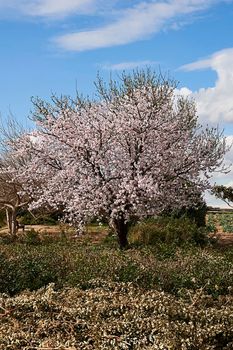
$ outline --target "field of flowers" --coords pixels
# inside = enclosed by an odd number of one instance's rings
[[[208,227],[210,232],[216,232],[219,230],[225,233],[233,233],[233,213],[214,213],[216,214],[210,213],[207,217],[207,221]]]

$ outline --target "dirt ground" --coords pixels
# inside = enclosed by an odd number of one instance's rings
[[[25,228],[24,232],[28,232],[29,231],[34,230],[41,233],[46,231],[46,232],[54,234],[54,233],[58,233],[62,230],[61,229],[59,225],[50,226],[44,225],[25,225]],[[2,233],[3,234],[8,232],[8,230],[7,226],[0,228],[0,233]],[[20,228],[18,231],[18,233],[22,233],[24,231]]]
[[[82,240],[89,240],[94,243],[97,243],[104,239],[107,235],[109,231],[109,228],[105,227],[91,226],[89,227],[88,227],[85,233],[81,235],[79,235],[75,234],[74,230],[70,229],[68,233],[73,239]],[[232,244],[233,246],[233,233],[227,233],[223,232],[221,226],[218,226],[218,232],[214,234],[210,235],[215,238],[216,238],[219,244],[223,246],[231,245]],[[51,226],[36,225],[32,226],[26,226],[26,231],[32,229],[32,228],[36,231],[41,233],[46,232],[50,234],[55,235],[61,232],[61,227],[59,226]]]
[[[109,229],[108,227],[95,226],[95,225],[88,227],[84,233],[80,234],[76,233],[74,229],[68,226],[52,225],[53,226],[45,225],[25,225],[25,227],[24,231],[21,229],[18,230],[18,235],[23,235],[32,230],[38,232],[41,236],[43,239],[43,235],[47,235],[51,236],[55,238],[59,236],[63,233],[65,235],[69,238],[75,240],[83,240],[90,241],[94,243],[98,243],[102,240],[108,235]],[[5,227],[1,228],[0,231],[0,235],[2,234],[3,235],[8,233],[8,229],[6,225]]]
[[[86,232],[80,235],[74,232],[76,231],[69,227],[64,228],[59,225],[55,225],[51,226],[47,225],[25,225],[25,229],[24,233],[20,228],[18,234],[23,234],[32,230],[34,230],[39,233],[40,233],[43,238],[43,234],[50,235],[54,237],[61,234],[62,230],[70,239],[85,241],[89,241],[93,243],[98,243],[104,239],[108,235],[109,231],[108,227],[91,226],[86,229]],[[210,234],[211,238],[216,238],[218,242],[221,246],[233,245],[233,233],[227,233],[223,232],[221,227],[219,226],[216,228],[218,229],[217,233]],[[8,233],[7,227],[0,228],[0,235]]]
[[[233,233],[228,233],[218,232],[214,234],[209,235],[213,238],[216,238],[219,244],[219,245],[224,246],[233,245]]]
[[[216,238],[220,245],[224,246],[231,245],[233,244],[233,233],[229,233],[223,232],[223,230],[221,226],[219,225],[217,225],[217,232],[209,235],[213,238]]]

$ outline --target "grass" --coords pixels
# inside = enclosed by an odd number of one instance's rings
[[[130,282],[137,286],[148,289],[155,288],[177,295],[184,289],[196,290],[200,288],[212,296],[225,295],[230,292],[233,284],[233,247],[223,251],[210,247],[204,248],[193,246],[178,247],[175,245],[162,243],[156,246],[148,247],[135,247],[123,252],[117,249],[117,240],[113,237],[102,243],[97,244],[74,242],[63,240],[35,245],[18,243],[1,245],[0,262],[0,292],[14,295],[26,289],[35,290],[54,282],[56,288],[79,286],[84,289],[92,279],[104,279],[109,282]]]

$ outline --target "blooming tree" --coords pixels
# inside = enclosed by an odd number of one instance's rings
[[[19,175],[24,187],[34,198],[32,207],[36,208],[42,205],[57,206],[63,207],[69,220],[74,223],[83,223],[94,217],[106,217],[114,228],[118,236],[121,248],[127,246],[128,223],[133,217],[140,218],[161,213],[166,208],[177,208],[192,206],[200,199],[200,193],[210,187],[209,180],[210,174],[218,169],[223,169],[223,157],[226,151],[225,140],[217,129],[203,129],[199,126],[194,101],[176,95],[176,86],[171,80],[156,76],[154,73],[141,71],[130,75],[122,74],[120,85],[112,81],[107,88],[100,78],[96,85],[100,98],[94,101],[78,98],[74,101],[64,97],[59,98],[53,97],[53,105],[39,100],[34,101],[35,109],[34,115],[38,128],[31,134],[26,134],[18,140],[15,146],[15,152],[21,155],[30,154],[28,164]]]

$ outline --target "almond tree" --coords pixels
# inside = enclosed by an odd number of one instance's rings
[[[21,154],[31,154],[29,162],[20,175],[20,179],[24,184],[26,190],[34,196],[33,208],[43,205],[57,206],[62,205],[70,221],[74,223],[84,223],[94,217],[106,217],[114,228],[118,236],[121,248],[127,247],[128,224],[133,217],[140,218],[158,214],[167,208],[177,208],[192,206],[200,199],[200,193],[210,187],[209,180],[210,174],[218,169],[223,171],[223,157],[226,151],[225,140],[219,131],[213,128],[204,130],[199,126],[194,101],[176,95],[176,85],[173,81],[156,76],[154,73],[141,71],[130,75],[122,74],[120,85],[111,81],[108,87],[99,78],[96,85],[100,98],[95,101],[85,100],[78,97],[75,101],[65,97],[57,98],[53,96],[53,105],[40,100],[34,100],[35,110],[34,115],[38,128],[35,132],[20,139],[15,147],[15,152]],[[35,185],[39,182],[40,186]]]

